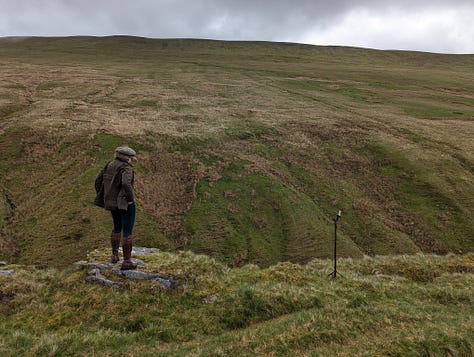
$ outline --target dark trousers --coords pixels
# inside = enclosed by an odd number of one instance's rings
[[[132,235],[133,230],[135,221],[136,209],[135,203],[128,205],[128,210],[112,210],[111,212],[113,220],[114,227],[113,232],[115,233],[119,233],[123,231],[123,237],[126,238]]]

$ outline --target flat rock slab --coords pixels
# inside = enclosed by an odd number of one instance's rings
[[[145,256],[157,253],[159,252],[159,249],[155,248],[139,247],[133,247],[132,250],[132,255],[139,256]]]
[[[173,278],[167,277],[161,274],[157,273],[146,272],[137,270],[113,270],[114,273],[120,276],[122,276],[130,280],[150,280],[161,285],[167,289],[170,289],[175,287],[177,283]]]
[[[121,289],[123,288],[123,284],[122,283],[110,280],[101,275],[90,275],[85,278],[86,282],[100,285],[110,287]]]
[[[104,270],[109,269],[115,266],[113,265],[115,264],[109,263],[105,264],[96,264],[94,265],[96,269],[100,270]]]
[[[79,261],[72,264],[72,270],[75,271],[90,269],[92,269],[96,268],[100,270],[119,270],[123,261],[123,260],[118,261],[120,262],[113,264],[115,263],[107,262],[103,263],[91,261]],[[139,259],[132,259],[133,262],[137,264],[137,266],[142,267],[146,267],[147,265],[143,260]]]
[[[153,273],[136,270],[112,270],[115,274],[119,275],[131,280],[150,280],[158,278],[167,278],[162,275],[157,273]]]
[[[7,276],[12,275],[16,272],[15,271],[11,269],[9,270],[0,270],[0,276]]]
[[[0,261],[0,266],[4,266],[8,264],[4,261]]]

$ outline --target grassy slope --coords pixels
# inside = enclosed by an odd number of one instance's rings
[[[112,38],[77,38],[0,40],[1,83],[0,94],[0,189],[9,202],[0,212],[3,216],[0,257],[61,267],[81,258],[89,249],[107,245],[109,216],[89,204],[93,197],[92,181],[117,144],[128,143],[139,149],[137,194],[140,208],[135,236],[139,244],[169,249],[181,247],[212,255],[225,262],[238,265],[251,261],[264,266],[283,260],[302,262],[331,255],[332,214],[341,208],[345,214],[340,226],[341,254],[347,256],[425,252],[473,251],[474,148],[474,106],[472,77],[474,57],[284,44],[142,39],[116,36]]]
[[[423,255],[388,257],[361,260],[343,259],[339,261],[339,270],[345,277],[330,281],[327,276],[332,267],[330,261],[315,260],[305,266],[286,262],[264,269],[251,265],[230,269],[211,258],[190,253],[174,254],[162,252],[142,258],[148,263],[146,270],[172,274],[187,282],[186,288],[167,291],[149,282],[125,282],[126,290],[120,290],[84,283],[84,271],[37,270],[20,266],[10,266],[18,271],[11,277],[0,277],[0,352],[2,356],[125,355],[155,356],[166,355],[221,356],[225,355],[368,356],[444,356],[448,355],[471,356],[474,352],[474,295],[472,289],[474,281],[474,255],[444,256]],[[92,252],[90,257],[101,263],[109,258],[109,250]],[[202,302],[213,295],[218,299],[209,305]]]

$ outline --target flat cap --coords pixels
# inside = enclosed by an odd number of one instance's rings
[[[115,149],[115,152],[119,153],[124,155],[133,157],[136,156],[136,152],[131,148],[127,146],[120,146]]]

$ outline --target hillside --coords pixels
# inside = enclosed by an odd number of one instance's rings
[[[127,37],[91,38],[0,38],[0,258],[12,262],[61,267],[69,265],[97,247],[107,247],[111,221],[107,213],[91,205],[95,175],[112,156],[114,147],[126,143],[138,150],[137,175],[138,218],[135,236],[137,244],[172,251],[179,248],[209,255],[235,267],[250,262],[265,268],[282,260],[301,263],[330,256],[332,248],[332,216],[340,209],[344,212],[339,231],[341,256],[356,257],[392,254],[472,252],[474,248],[474,56],[310,46],[279,43],[226,42],[194,40],[155,40]]]

